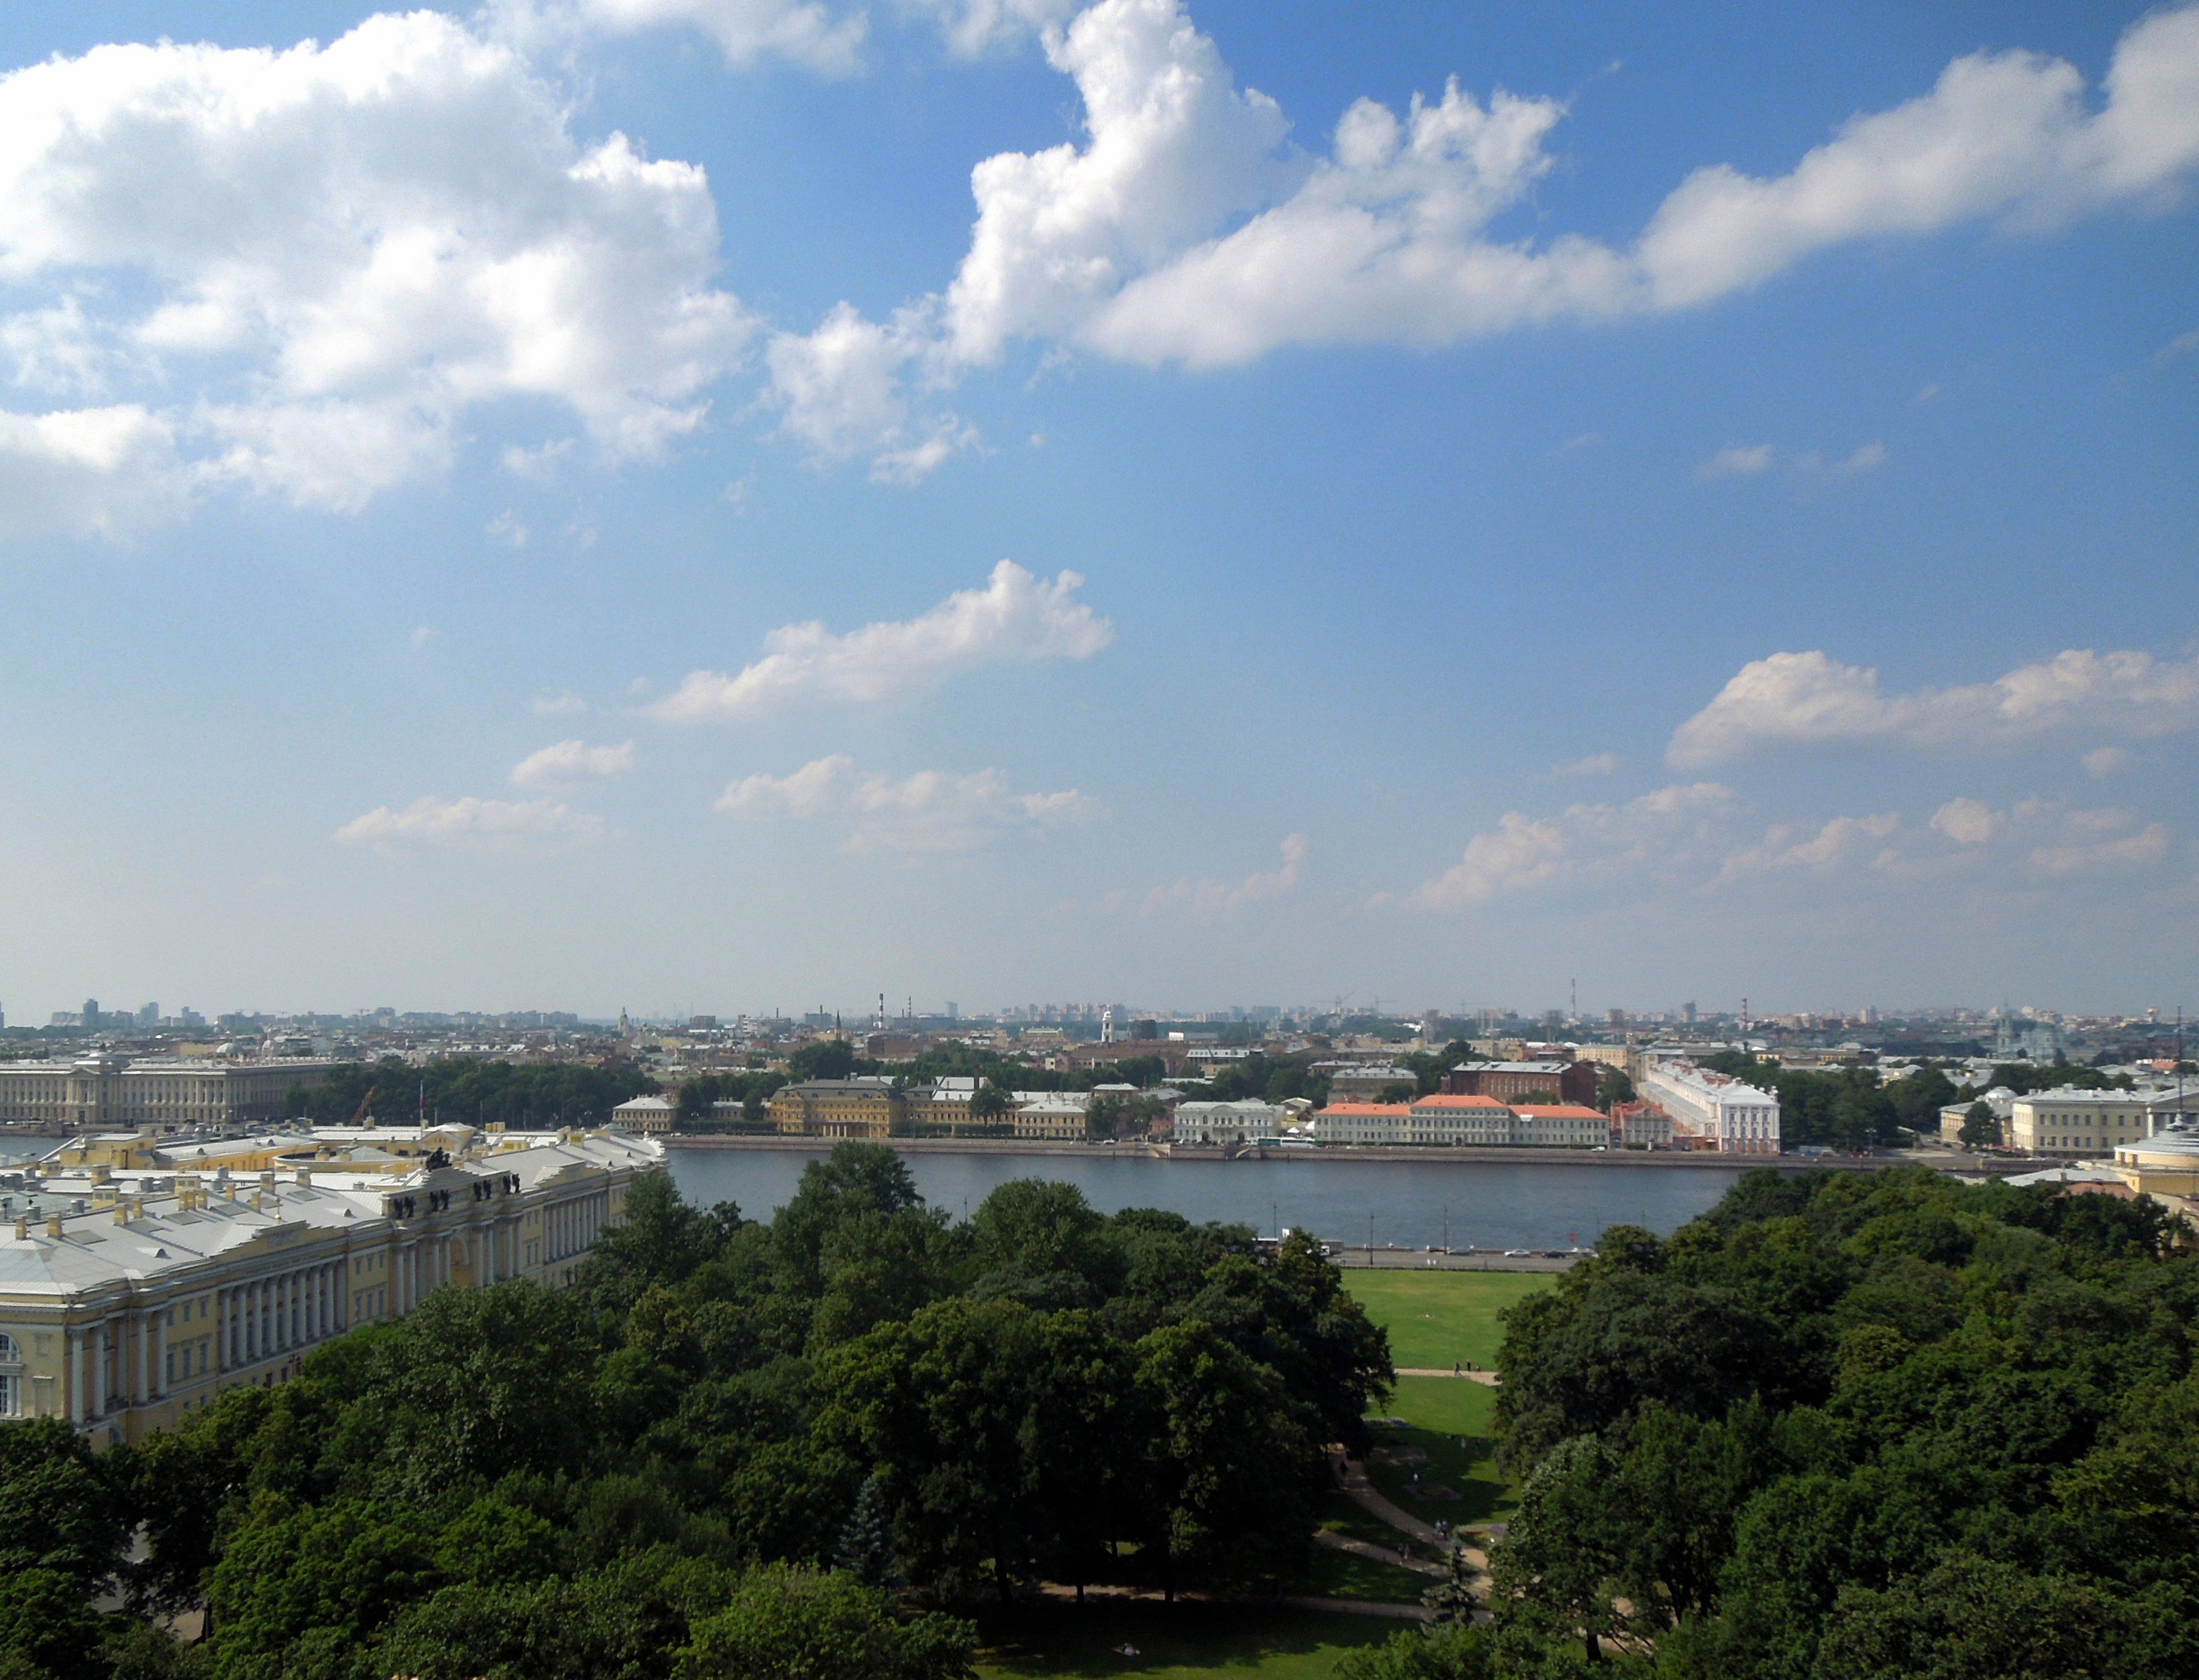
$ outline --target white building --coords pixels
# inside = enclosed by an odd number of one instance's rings
[[[2155,1129],[2147,1094],[2130,1091],[2064,1090],[2037,1092],[2014,1100],[2007,1129],[2009,1145],[2025,1153],[2109,1157],[2118,1145],[2145,1139]]]
[[[288,1094],[294,1087],[311,1090],[324,1085],[335,1065],[327,1062],[241,1060],[216,1059],[141,1060],[99,1051],[73,1061],[24,1061],[0,1064],[0,1121],[56,1125],[76,1130],[149,1128],[159,1130],[263,1123],[281,1117]]]
[[[1777,1154],[1781,1150],[1779,1105],[1775,1097],[1740,1080],[1705,1069],[1686,1060],[1659,1059],[1646,1062],[1636,1085],[1641,1096],[1661,1108],[1673,1121],[1675,1140],[1691,1139],[1696,1146],[1738,1154]]]
[[[654,1136],[670,1133],[679,1112],[677,1103],[661,1095],[643,1095],[617,1105],[612,1111],[612,1123],[636,1134]]]
[[[1595,1110],[1571,1105],[1509,1105],[1486,1096],[1436,1094],[1407,1104],[1333,1103],[1310,1116],[1315,1140],[1325,1145],[1533,1147],[1593,1147],[1607,1145],[1610,1135],[1608,1118]]]
[[[1229,1102],[1197,1101],[1179,1103],[1175,1110],[1173,1139],[1178,1143],[1218,1144],[1279,1135],[1290,1117],[1284,1106],[1246,1100]]]

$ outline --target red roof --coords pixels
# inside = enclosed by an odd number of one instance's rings
[[[1411,1106],[1417,1109],[1482,1110],[1496,1109],[1508,1109],[1511,1105],[1494,1097],[1478,1094],[1440,1094],[1418,1099]]]
[[[1348,1102],[1333,1103],[1317,1112],[1331,1115],[1343,1115],[1372,1117],[1393,1117],[1409,1115],[1412,1105],[1408,1104],[1385,1104]]]
[[[1578,1105],[1559,1104],[1555,1105],[1518,1105],[1515,1111],[1520,1115],[1538,1117],[1588,1118],[1605,1123],[1608,1117],[1595,1109]]]

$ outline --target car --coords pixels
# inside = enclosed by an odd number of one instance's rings
[[[1531,1257],[1531,1251],[1523,1248],[1516,1248],[1505,1251],[1506,1257]]]

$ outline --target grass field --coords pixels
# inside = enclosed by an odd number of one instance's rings
[[[1370,1269],[1347,1271],[1344,1281],[1373,1320],[1389,1330],[1393,1362],[1400,1368],[1445,1368],[1466,1362],[1487,1369],[1495,1366],[1503,1333],[1497,1313],[1525,1296],[1554,1286],[1557,1275],[1545,1273],[1463,1272]]]
[[[1020,1607],[1006,1617],[980,1618],[983,1646],[977,1670],[985,1680],[1096,1680],[1098,1677],[1134,1676],[1141,1680],[1194,1680],[1194,1677],[1224,1675],[1234,1680],[1329,1680],[1335,1663],[1347,1650],[1381,1642],[1403,1624],[1384,1618],[1204,1604],[1112,1603],[1094,1601],[1082,1609],[1068,1605]],[[1125,1643],[1137,1649],[1134,1658],[1118,1654]]]
[[[1388,1411],[1412,1426],[1405,1430],[1380,1432],[1379,1445],[1394,1450],[1415,1449],[1427,1455],[1424,1464],[1369,1462],[1368,1473],[1377,1487],[1402,1508],[1429,1521],[1446,1519],[1454,1524],[1502,1520],[1514,1507],[1517,1495],[1494,1463],[1495,1391],[1479,1384],[1449,1378],[1401,1378]],[[1400,1368],[1447,1368],[1457,1362],[1493,1367],[1503,1335],[1497,1315],[1505,1307],[1557,1281],[1549,1274],[1372,1271],[1349,1273],[1345,1282],[1374,1320],[1389,1331],[1394,1362]],[[1424,1490],[1432,1487],[1455,1492],[1455,1500],[1426,1497]]]

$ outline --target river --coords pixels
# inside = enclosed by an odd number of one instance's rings
[[[1308,1228],[1331,1240],[1356,1244],[1380,1245],[1550,1248],[1589,1246],[1609,1224],[1635,1222],[1665,1235],[1715,1205],[1743,1169],[1630,1169],[1591,1164],[1359,1161],[1339,1159],[1175,1162],[1139,1155],[1043,1156],[912,1152],[902,1157],[925,1199],[960,1218],[1000,1182],[1023,1176],[1072,1182],[1102,1212],[1147,1206],[1176,1211],[1196,1222],[1239,1222],[1268,1234],[1280,1227]],[[673,1149],[674,1178],[687,1200],[703,1205],[732,1199],[748,1216],[766,1219],[788,1199],[814,1153],[783,1149]]]

